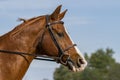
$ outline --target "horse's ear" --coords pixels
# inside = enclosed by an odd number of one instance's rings
[[[59,5],[55,10],[50,16],[51,20],[57,20],[58,18],[58,16],[60,12],[62,5]]]
[[[58,17],[59,20],[63,19],[63,18],[65,15],[67,11],[67,8],[66,10],[59,14]]]

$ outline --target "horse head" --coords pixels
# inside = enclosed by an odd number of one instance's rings
[[[64,28],[64,23],[65,22],[61,21],[64,17],[67,11],[67,10],[64,11],[60,13],[61,7],[61,5],[57,7],[54,12],[50,15],[45,16],[46,20],[46,28],[43,32],[40,40],[39,41],[39,45],[38,43],[36,53],[40,55],[45,55],[55,57],[57,58],[55,58],[57,62],[62,64],[66,66],[71,70],[75,72],[77,71],[81,71],[84,70],[87,64],[87,63],[84,57],[76,46],[72,40],[65,27]]]

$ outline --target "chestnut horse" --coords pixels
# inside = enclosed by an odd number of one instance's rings
[[[26,72],[32,60],[36,57],[42,55],[50,56],[52,58],[58,63],[60,63],[66,66],[71,70],[75,72],[84,70],[87,64],[86,60],[85,59],[73,42],[67,32],[64,26],[64,24],[61,20],[64,16],[67,11],[68,10],[66,10],[61,13],[60,14],[61,6],[60,4],[51,15],[45,15],[32,18],[27,20],[22,19],[20,20],[24,21],[23,23],[19,25],[11,31],[0,37],[0,80],[22,80],[22,79]]]

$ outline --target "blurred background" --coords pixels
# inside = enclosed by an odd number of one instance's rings
[[[62,10],[68,9],[68,11],[66,15],[63,20],[65,22],[65,26],[67,29],[73,40],[78,46],[81,51],[86,57],[89,63],[88,67],[85,72],[83,72],[76,74],[71,73],[64,68],[64,67],[59,65],[59,64],[52,62],[40,61],[36,61],[34,60],[28,70],[23,80],[59,80],[63,79],[64,80],[68,80],[63,78],[59,79],[59,76],[65,76],[58,73],[62,73],[60,72],[56,72],[62,69],[60,68],[64,69],[61,71],[66,71],[66,74],[70,73],[68,77],[66,78],[70,77],[71,79],[72,80],[98,80],[91,74],[96,74],[95,76],[102,76],[105,78],[99,78],[99,80],[111,80],[107,78],[107,77],[111,75],[113,72],[113,76],[115,72],[120,70],[111,70],[113,67],[113,69],[117,69],[117,68],[112,66],[116,66],[115,65],[119,67],[120,59],[120,43],[119,45],[120,39],[120,35],[119,37],[120,31],[120,0],[68,0],[70,1],[64,0],[0,0],[0,35],[2,35],[13,29],[13,28],[21,23],[16,20],[19,18],[23,18],[27,19],[38,16],[47,14],[51,14],[57,6],[62,4]],[[88,76],[90,75],[94,77],[85,79],[83,76]],[[79,76],[78,78],[71,78],[70,75]],[[106,76],[103,76],[103,73],[106,73]],[[107,62],[103,64],[100,64],[104,62]],[[112,80],[118,80],[116,79],[111,79]],[[104,68],[106,69],[102,70],[100,70]],[[84,73],[90,73],[90,74],[86,74]],[[82,73],[85,74],[85,75],[82,75]],[[83,78],[80,78],[81,75]],[[97,59],[96,61],[96,57],[98,57]],[[57,74],[57,78],[55,77]],[[115,78],[117,78],[116,75]],[[100,66],[103,65],[102,67]]]

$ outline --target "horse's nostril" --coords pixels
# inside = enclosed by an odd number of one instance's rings
[[[81,64],[85,64],[84,63],[83,59],[79,59],[79,61]]]
[[[81,67],[81,59],[78,59],[77,64],[78,67]]]
[[[78,59],[77,66],[80,67],[81,67],[82,64],[84,64],[83,59]]]

